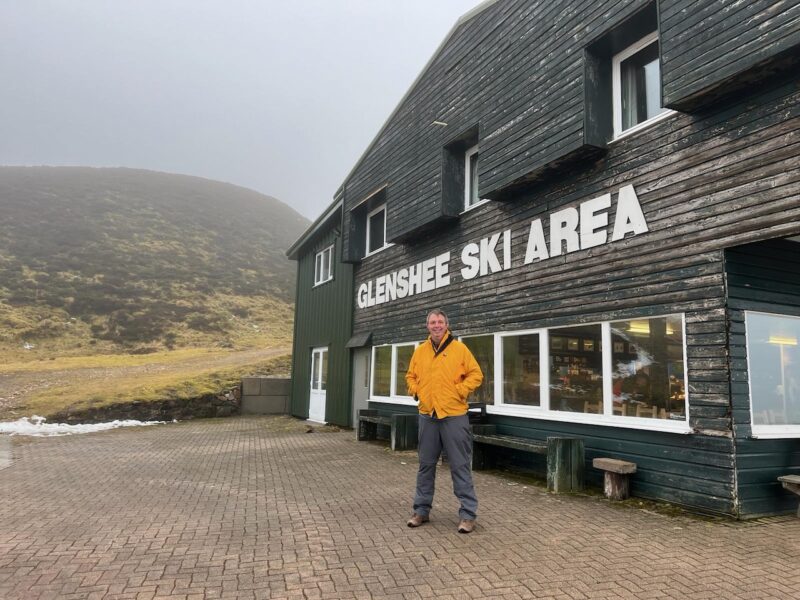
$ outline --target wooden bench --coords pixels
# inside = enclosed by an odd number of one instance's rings
[[[600,470],[604,471],[604,493],[606,497],[612,500],[623,500],[629,497],[629,475],[636,472],[637,468],[636,464],[631,462],[610,458],[601,457],[593,459],[593,467]]]
[[[390,427],[390,446],[392,450],[407,450],[416,449],[418,442],[418,414],[405,414],[379,415],[377,410],[369,409],[360,409],[358,420],[358,441],[377,439],[378,425]]]
[[[494,425],[473,425],[473,470],[479,470],[495,467],[495,458],[490,446],[509,448],[513,450],[547,455],[547,490],[559,493],[566,493],[580,491],[584,489],[584,468],[585,462],[584,441],[578,438],[548,437],[546,441],[498,434]]]
[[[797,495],[800,496],[800,475],[786,475],[784,476],[779,476],[778,480],[784,488]],[[800,506],[798,506],[798,510],[797,515],[800,519]]]

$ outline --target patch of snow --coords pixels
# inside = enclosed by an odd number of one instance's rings
[[[121,427],[143,426],[167,423],[163,421],[116,420],[111,422],[90,424],[81,424],[73,425],[62,423],[45,423],[46,418],[34,415],[30,418],[26,417],[10,422],[0,422],[0,434],[35,436],[57,436],[88,433],[113,429]]]

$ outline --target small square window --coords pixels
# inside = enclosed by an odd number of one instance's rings
[[[368,255],[376,252],[386,247],[386,206],[382,205],[369,213],[367,216],[366,239],[366,254]]]
[[[658,32],[653,32],[614,56],[612,62],[612,81],[614,136],[618,137],[672,111],[661,107],[661,83]]]
[[[314,284],[316,286],[324,283],[333,279],[333,252],[334,246],[332,245],[315,255]]]

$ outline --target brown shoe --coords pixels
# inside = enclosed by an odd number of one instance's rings
[[[470,533],[474,530],[475,526],[475,519],[462,519],[459,524],[458,529],[458,533],[466,533],[464,534]]]
[[[429,517],[427,515],[425,516],[414,513],[407,523],[408,527],[415,528],[420,526],[425,523],[429,521]]]

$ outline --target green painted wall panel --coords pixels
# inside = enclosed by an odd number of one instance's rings
[[[352,265],[341,263],[341,250],[340,222],[338,216],[308,242],[299,255],[297,277],[297,293],[294,334],[292,390],[289,410],[293,416],[308,418],[310,383],[311,353],[314,347],[328,346],[328,368],[326,402],[326,422],[343,426],[351,426],[351,350],[344,347],[352,332],[353,282]],[[315,287],[314,282],[315,255],[335,243],[333,266],[334,275],[333,280]]]

